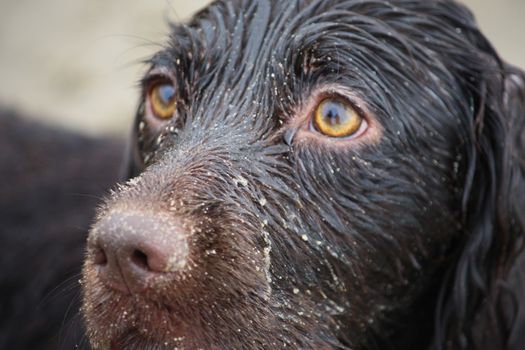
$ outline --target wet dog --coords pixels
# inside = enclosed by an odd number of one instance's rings
[[[524,166],[525,80],[522,72],[503,63],[478,28],[469,11],[455,2],[444,0],[427,1],[321,0],[302,1],[228,0],[214,2],[185,25],[173,25],[167,48],[155,55],[142,82],[143,92],[137,115],[129,173],[131,179],[107,198],[91,231],[83,273],[83,313],[93,349],[276,349],[280,348],[345,349],[517,349],[525,330],[524,294]]]
[[[84,254],[87,232],[99,200],[115,182],[121,180],[121,164],[124,153],[124,142],[113,138],[91,137],[39,123],[11,110],[0,107],[0,267],[0,315],[0,349],[34,349],[45,350],[72,349],[87,342],[83,338],[82,318],[77,315],[80,304],[80,289],[78,283]]]

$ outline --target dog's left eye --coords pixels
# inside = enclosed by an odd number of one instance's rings
[[[335,138],[357,137],[366,127],[366,121],[354,107],[349,103],[337,98],[328,98],[319,103],[314,112],[312,123],[314,129],[323,135]]]
[[[176,92],[175,88],[171,83],[165,82],[156,82],[149,88],[148,95],[149,104],[151,109],[151,112],[156,118],[164,120],[172,118],[176,110]]]

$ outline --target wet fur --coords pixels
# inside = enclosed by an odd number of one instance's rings
[[[185,25],[173,25],[168,45],[151,60],[152,72],[160,69],[172,76],[178,88],[178,117],[160,128],[144,122],[144,104],[139,107],[134,138],[136,147],[129,167],[131,180],[115,191],[100,209],[99,220],[118,211],[156,211],[183,221],[192,249],[191,269],[168,279],[145,295],[123,296],[107,287],[99,280],[88,253],[84,269],[84,314],[92,347],[105,350],[111,343],[127,349],[215,348],[229,349],[302,348],[381,349],[518,349],[525,333],[523,240],[525,221],[524,143],[525,101],[524,73],[502,62],[465,8],[451,1],[245,1],[216,1]],[[362,100],[382,131],[377,144],[336,143],[307,137],[306,132],[289,132],[311,96],[328,86],[350,92]]]

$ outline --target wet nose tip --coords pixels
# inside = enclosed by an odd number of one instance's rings
[[[92,264],[96,267],[101,278],[112,288],[125,292],[139,292],[144,290],[152,284],[158,277],[169,273],[180,272],[185,267],[189,251],[186,235],[182,227],[176,219],[164,215],[137,213],[115,212],[101,219],[94,227],[88,241],[88,251]]]

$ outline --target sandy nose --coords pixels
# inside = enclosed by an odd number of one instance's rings
[[[97,269],[101,279],[112,288],[124,292],[141,292],[154,285],[156,280],[169,273],[182,271],[186,265],[189,250],[187,238],[183,228],[176,219],[151,213],[129,212],[114,212],[103,218],[94,226],[88,241],[88,257]]]

